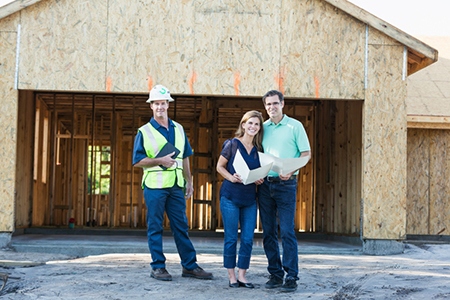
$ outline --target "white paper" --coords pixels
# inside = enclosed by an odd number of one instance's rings
[[[273,164],[272,160],[267,164],[260,161],[261,167],[251,170],[248,167],[238,148],[233,162],[233,166],[237,174],[239,174],[241,178],[244,185],[247,185],[253,183],[257,180],[266,177],[271,169]]]
[[[281,175],[287,174],[297,170],[301,168],[307,164],[309,160],[308,156],[304,157],[292,158],[283,158],[285,159],[275,157],[266,153],[258,152],[260,159],[260,164],[267,164],[271,162],[273,163],[271,170]]]

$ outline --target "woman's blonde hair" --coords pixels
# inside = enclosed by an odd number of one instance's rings
[[[260,129],[253,139],[253,144],[258,150],[259,151],[263,151],[262,145],[263,129],[263,123],[264,121],[262,115],[259,111],[253,110],[245,113],[242,118],[240,122],[237,131],[236,129],[235,137],[242,137],[245,133],[242,127],[242,124],[247,122],[250,118],[254,118],[254,117],[258,118],[258,119],[260,123]]]

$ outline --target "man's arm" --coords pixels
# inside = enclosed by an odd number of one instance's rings
[[[294,173],[298,171],[298,169],[284,175],[280,174],[279,175],[280,179],[283,180],[288,180]],[[301,153],[300,157],[308,157],[308,162],[311,158],[311,151],[305,151]]]
[[[307,157],[309,158],[308,161],[311,159],[311,151],[305,151],[301,153],[300,157]]]
[[[135,167],[148,168],[161,165],[167,168],[170,168],[177,162],[171,157],[176,153],[174,152],[171,153],[165,156],[157,158],[150,158],[148,157],[144,158],[134,165]],[[184,166],[184,161],[183,164]]]
[[[297,145],[299,149],[301,148],[305,149],[307,146],[309,150],[310,149],[309,144],[309,142],[307,134],[302,124],[300,123],[296,128],[297,141],[304,141],[304,143],[297,143]],[[279,174],[280,179],[284,180],[288,180],[294,173],[298,171],[298,169],[294,171],[287,174],[281,175],[283,174]],[[311,158],[311,151],[310,150],[301,152],[300,158],[301,157],[308,157],[308,162]]]
[[[165,156],[157,158],[152,158],[148,157],[143,144],[143,138],[142,134],[139,130],[135,138],[133,152],[133,166],[137,167],[146,168],[162,165],[167,168],[171,167],[176,161],[170,157],[174,154],[174,152]]]
[[[193,185],[192,178],[191,174],[190,169],[189,157],[187,157],[183,159],[183,176],[186,182],[185,198],[187,199],[191,197],[193,193]]]

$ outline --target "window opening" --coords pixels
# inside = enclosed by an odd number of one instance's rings
[[[92,204],[87,207],[87,219],[86,224],[87,226],[106,225],[106,219],[103,215],[105,212],[105,207],[103,203],[107,201],[110,190],[111,150],[109,146],[100,146],[97,145],[93,146],[89,146],[88,151],[88,196],[93,201],[88,201],[88,203]]]

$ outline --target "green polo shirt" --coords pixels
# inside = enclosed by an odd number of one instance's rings
[[[300,157],[301,153],[306,151],[310,151],[310,144],[305,129],[301,122],[297,120],[284,115],[283,119],[278,124],[274,124],[270,119],[264,122],[264,132],[262,144],[263,146],[264,152],[279,158],[293,158]],[[277,172],[270,171],[269,176],[278,176]]]

